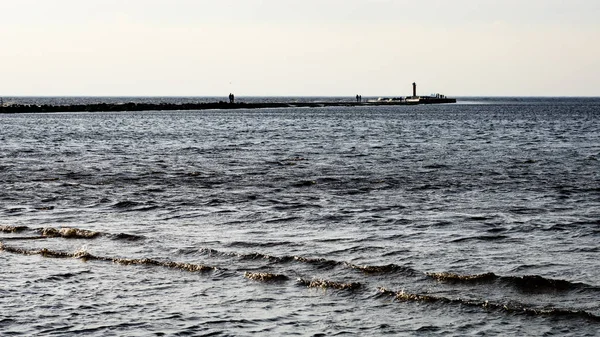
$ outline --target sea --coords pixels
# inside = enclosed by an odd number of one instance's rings
[[[184,111],[0,114],[0,336],[600,336],[600,98],[566,97],[459,97],[456,104],[405,106],[366,106]],[[66,104],[151,102],[180,103],[226,101],[224,97],[3,97],[4,104]],[[352,101],[354,97],[238,97],[236,101]]]

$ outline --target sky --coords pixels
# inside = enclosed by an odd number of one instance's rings
[[[399,96],[411,94],[412,82],[417,82],[419,94],[441,93],[451,96],[600,96],[600,0],[223,0],[0,0],[0,96],[226,96],[231,92],[241,96]]]

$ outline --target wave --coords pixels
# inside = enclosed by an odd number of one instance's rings
[[[435,164],[430,164],[422,166],[423,168],[428,169],[445,169],[449,168],[449,166],[444,164],[434,163]]]
[[[297,216],[288,216],[290,217],[277,218],[269,219],[264,221],[265,223],[272,224],[280,223],[284,222],[288,222],[297,220],[302,219],[301,217]]]
[[[356,282],[345,283],[326,280],[316,279],[310,281],[300,278],[297,281],[298,284],[305,286],[309,288],[328,288],[342,290],[355,290],[361,288],[363,284]]]
[[[220,268],[205,265],[175,262],[168,261],[166,262],[146,258],[142,259],[129,259],[115,258],[111,260],[115,263],[123,265],[137,265],[158,266],[192,272],[201,272],[212,271]]]
[[[274,263],[280,263],[282,264],[294,262],[302,263],[311,265],[319,269],[332,269],[339,266],[344,266],[368,275],[371,274],[392,274],[397,273],[412,277],[425,274],[410,267],[393,264],[383,265],[359,265],[346,262],[321,258],[313,258],[294,255],[290,255],[278,256],[260,253],[248,253],[222,252],[218,250],[210,248],[203,248],[199,251],[205,255],[226,256],[236,257],[242,260],[268,260]]]
[[[0,232],[9,233],[35,232],[40,234],[40,236],[31,237],[25,236],[21,236],[6,238],[2,238],[2,240],[18,240],[39,239],[59,237],[70,239],[94,239],[103,236],[116,240],[123,240],[132,241],[145,238],[143,236],[131,234],[121,233],[115,234],[99,232],[90,230],[71,227],[53,228],[55,227],[35,228],[31,228],[27,226],[18,226],[0,225]]]
[[[279,257],[266,254],[257,253],[241,254],[233,253],[230,253],[225,255],[235,256],[241,259],[242,260],[257,260],[262,259],[271,261],[275,262],[284,263],[289,261],[293,259],[294,258],[286,256],[282,257]]]
[[[524,292],[529,292],[568,291],[581,289],[592,290],[600,290],[600,287],[593,286],[588,284],[558,279],[545,278],[545,277],[538,275],[512,276],[499,276],[493,273],[489,273],[470,275],[462,275],[446,272],[439,273],[426,273],[427,276],[441,282],[452,283],[465,283],[469,284],[478,283],[490,283],[499,282],[516,288]]]
[[[414,276],[423,274],[407,266],[400,266],[395,264],[381,265],[383,266],[358,265],[346,262],[342,262],[334,260],[330,260],[322,258],[311,258],[299,256],[283,256],[281,257],[258,253],[242,254],[230,253],[226,253],[226,255],[235,256],[243,260],[249,260],[266,259],[278,263],[301,262],[299,263],[309,264],[321,269],[331,269],[340,266],[345,266],[355,270],[357,270],[365,274],[383,274],[398,273],[410,276]],[[210,252],[214,254],[221,254],[217,251],[211,248]]]
[[[265,273],[258,273],[245,272],[244,277],[255,281],[266,282],[270,282],[287,281],[289,278],[286,276],[281,274]]]
[[[537,275],[528,275],[519,277],[513,276],[508,276],[500,277],[500,280],[510,285],[514,286],[523,291],[532,292],[555,291],[566,291],[584,288],[595,288],[591,286],[583,283],[576,283],[564,280],[544,278],[544,277]]]
[[[289,246],[294,245],[294,243],[289,241],[266,242],[257,242],[237,241],[232,241],[234,242],[230,242],[227,246],[232,247],[250,247],[248,248],[257,247],[268,247],[285,246]]]
[[[347,266],[353,269],[358,270],[366,274],[380,274],[399,273],[411,276],[423,274],[409,267],[396,265],[397,264],[392,264],[377,266],[363,265],[363,266],[346,263]]]
[[[0,232],[9,233],[17,233],[28,230],[29,228],[30,227],[24,226],[16,226],[4,225],[0,225]]]
[[[118,202],[111,207],[113,207],[118,209],[131,208],[135,207],[141,204],[131,201],[120,201],[122,202]]]
[[[293,187],[308,187],[314,185],[315,185],[318,183],[314,180],[302,180],[291,184],[290,186]]]
[[[294,256],[288,255],[282,256],[278,256],[260,253],[245,253],[245,254],[233,252],[224,252],[210,248],[201,248],[200,252],[209,256],[213,255],[216,256],[226,256],[235,257],[244,260],[268,260],[275,263],[281,263],[283,264],[293,262],[298,262],[313,265],[318,268],[324,268],[329,269],[339,265],[343,265],[345,263],[333,260],[329,260],[321,258],[310,258],[299,256]],[[268,246],[272,246],[269,243]]]
[[[43,236],[18,236],[14,237],[2,237],[1,239],[4,241],[11,241],[30,240],[37,240],[46,239],[49,237]]]
[[[314,258],[292,255],[278,256],[260,253],[248,253],[224,252],[209,248],[205,248],[198,250],[203,254],[209,256],[216,256],[233,257],[243,261],[264,260],[277,264],[300,263],[311,265],[317,269],[328,270],[338,267],[346,267],[368,276],[387,274],[397,274],[409,277],[425,277],[440,282],[452,284],[494,284],[512,287],[524,293],[566,292],[575,290],[592,291],[596,292],[600,291],[600,287],[584,283],[548,278],[538,275],[512,276],[500,276],[491,272],[480,274],[464,275],[448,272],[428,272],[424,273],[411,267],[394,264],[380,265],[359,265],[351,263],[321,258]],[[107,261],[127,265],[153,265],[192,271],[202,271],[206,270],[205,266],[184,264],[147,259],[133,259],[113,258],[94,256],[82,252],[74,253],[57,252],[46,249],[35,251],[29,251],[3,246],[0,250],[28,255],[38,254],[47,257],[67,257]],[[127,234],[108,234],[72,228],[63,228],[59,230],[54,228],[32,229],[25,227],[19,227],[1,226],[0,230],[11,232],[18,230],[30,230],[41,231],[42,237],[2,238],[6,240],[21,239],[40,239],[49,237],[82,238],[90,239],[101,235],[105,235],[113,239],[124,240],[139,240],[139,236]]]
[[[46,206],[42,207],[35,207],[34,209],[38,211],[47,211],[54,210],[55,207],[53,206]]]
[[[506,235],[480,235],[482,236],[466,237],[460,238],[452,240],[450,242],[454,243],[477,240],[478,241],[486,241],[505,240],[510,238],[510,237]]]
[[[427,276],[441,282],[458,283],[478,283],[494,281],[498,279],[498,276],[493,273],[489,273],[470,275],[462,275],[446,272],[442,272],[438,273],[426,273]]]
[[[224,252],[210,248],[203,248],[198,251],[207,256],[224,256],[235,257],[241,260],[267,260],[274,263],[284,264],[294,262],[302,263],[311,265],[319,269],[332,269],[338,266],[344,266],[368,275],[371,274],[390,274],[397,273],[413,277],[424,274],[410,267],[393,264],[383,265],[358,265],[350,263],[320,258],[313,258],[293,255],[278,256],[260,253],[247,253],[245,254],[233,252]],[[271,244],[266,245],[271,247]]]
[[[226,255],[235,256],[243,260],[250,260],[265,259],[273,262],[280,263],[299,262],[312,265],[318,268],[322,268],[329,269],[339,265],[344,264],[341,262],[319,258],[310,258],[299,256],[275,256],[266,254],[256,253],[243,254],[233,253],[223,253]],[[212,250],[213,254],[217,252],[216,250]]]
[[[57,229],[58,228],[54,228],[50,227],[49,228],[45,228],[38,230],[43,236],[48,237],[78,238],[91,239],[100,236],[100,233],[94,231],[82,229],[66,227]]]
[[[224,252],[211,248],[203,248],[198,251],[209,256],[227,256],[236,257],[242,260],[268,260],[274,263],[279,263],[283,264],[287,263],[296,262],[312,265],[317,268],[322,269],[332,269],[339,266],[343,266],[360,272],[367,275],[386,274],[401,274],[407,276],[414,277],[423,275],[424,273],[410,267],[395,264],[379,265],[359,265],[346,262],[321,258],[314,258],[292,255],[277,256],[255,252],[256,253],[246,253]],[[448,275],[454,275],[449,273],[444,273]],[[443,273],[437,273],[441,275]]]
[[[472,307],[479,307],[486,310],[495,310],[513,314],[522,314],[532,316],[546,316],[589,319],[596,322],[600,322],[600,316],[594,314],[583,310],[574,310],[559,308],[538,308],[519,303],[504,304],[478,300],[471,300],[458,298],[454,299],[441,296],[408,293],[404,291],[395,292],[382,288],[378,288],[381,295],[393,297],[398,301],[403,302],[419,302],[458,305]]]
[[[292,256],[294,257],[290,257],[295,261],[307,264],[310,264],[315,266],[319,268],[324,268],[328,269],[333,268],[339,265],[341,265],[344,263],[337,261],[333,260],[329,260],[321,258],[308,258],[300,256]]]
[[[80,275],[87,274],[91,274],[92,272],[88,270],[84,270],[84,271],[72,273],[63,273],[51,275],[42,280],[45,282],[46,281],[59,281],[76,277]]]
[[[153,202],[143,203],[125,200],[127,201],[121,201],[111,206],[122,211],[147,211],[154,210],[160,208],[159,206],[152,203]]]
[[[109,234],[103,233],[103,235],[107,236],[115,240],[134,241],[144,239],[144,236],[131,234],[123,233],[113,234]]]
[[[491,302],[486,300],[455,298],[425,294],[409,293],[404,291],[394,292],[378,286],[378,296],[389,296],[400,302],[417,302],[466,306],[499,311],[507,313],[540,316],[579,318],[600,322],[600,316],[586,311],[552,307],[537,307],[512,301],[507,303]],[[8,246],[0,241],[0,251],[24,255],[38,255],[48,258],[67,258],[80,259],[84,261],[102,261],[125,265],[160,267],[190,272],[207,272],[227,269],[199,264],[186,263],[143,258],[119,258],[93,255],[83,249],[73,252],[56,251],[45,248],[37,250],[30,250]],[[584,284],[544,278],[540,276],[499,276],[493,273],[489,273],[470,275],[460,275],[447,273],[426,273],[428,277],[442,282],[465,283],[472,284],[479,283],[502,282],[525,289],[534,289],[547,288],[555,290],[564,290],[575,289],[590,286]],[[315,278],[311,280],[297,278],[297,284],[310,288],[316,288],[354,291],[365,287],[363,283],[357,282],[341,282]],[[400,272],[412,275],[418,273],[414,269],[393,264],[380,266],[361,266],[345,263],[349,267],[367,274]],[[247,271],[242,275],[248,279],[259,282],[284,282],[290,280],[286,275],[266,272],[251,272]],[[50,276],[56,278],[71,278],[74,274],[69,273]],[[295,256],[282,258],[291,261],[306,262]],[[204,250],[211,254],[224,254],[213,250]],[[322,263],[321,259],[313,259],[310,263]],[[324,260],[330,262],[336,261]]]
[[[0,251],[24,255],[38,255],[49,258],[74,258],[86,261],[91,260],[106,261],[124,265],[137,265],[156,266],[192,272],[201,272],[212,271],[222,269],[216,267],[203,265],[168,261],[162,261],[144,258],[140,259],[113,258],[93,255],[84,250],[79,250],[72,253],[52,250],[45,248],[38,250],[29,250],[7,246],[0,241]]]

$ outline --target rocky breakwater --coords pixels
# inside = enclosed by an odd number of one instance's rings
[[[166,103],[101,103],[91,104],[57,105],[13,104],[0,107],[0,113],[45,113],[68,112],[112,112],[135,111],[164,111],[187,110],[231,109],[253,109],[276,108],[305,107],[325,107],[348,106],[398,105],[407,105],[441,103],[450,103],[448,102],[435,102],[431,101],[423,102],[413,102],[402,100],[404,101],[353,102],[281,102],[247,103],[242,102],[234,103],[223,102],[225,101],[202,103],[184,103],[180,104]]]

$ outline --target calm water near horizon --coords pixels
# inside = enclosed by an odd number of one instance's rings
[[[600,327],[600,98],[463,97],[451,105],[354,107],[95,113],[0,114],[0,336],[57,336],[77,334],[95,336],[264,336],[386,335],[429,336],[597,336]],[[70,104],[130,102],[173,103],[223,100],[227,97],[3,97],[7,104]],[[348,97],[237,97],[242,101],[344,100]]]

